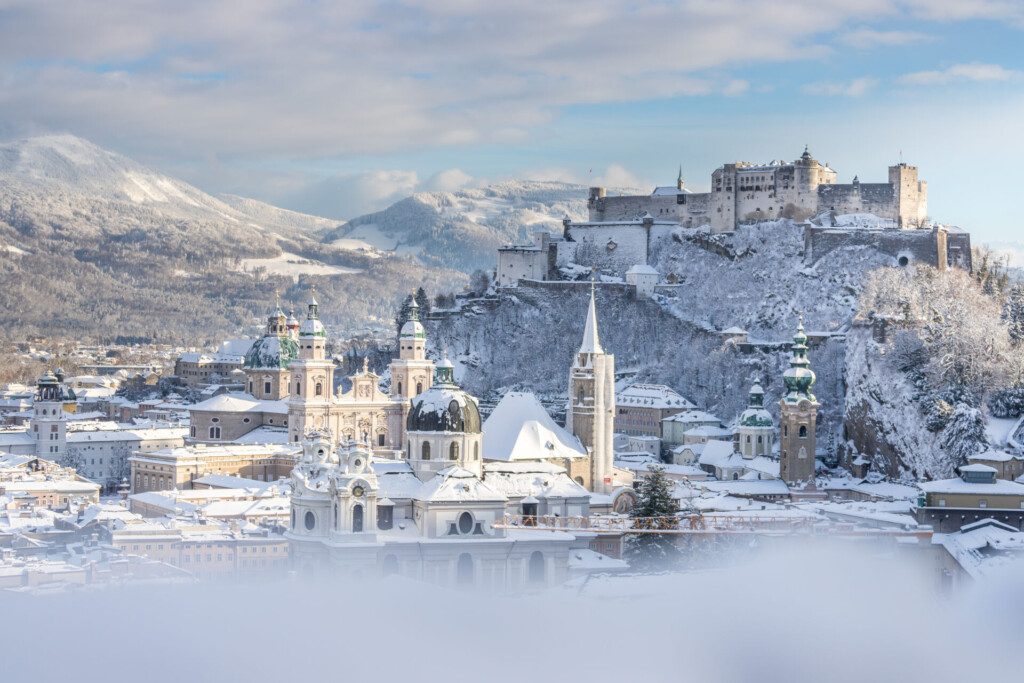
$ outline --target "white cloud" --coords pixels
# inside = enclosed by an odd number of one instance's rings
[[[638,177],[624,167],[618,164],[610,164],[601,175],[596,178],[594,184],[614,188],[627,188],[642,189],[649,186],[650,183]]]
[[[878,84],[878,80],[870,77],[862,77],[844,82],[820,82],[805,85],[802,89],[805,93],[813,95],[861,97]]]
[[[477,184],[476,180],[472,176],[457,168],[453,168],[436,173],[423,184],[421,189],[428,191],[444,191],[451,192],[473,186]]]
[[[378,170],[368,172],[330,178],[314,182],[282,199],[281,203],[289,208],[320,216],[347,219],[383,208],[412,194],[420,188],[420,181],[416,172],[404,170]]]
[[[951,66],[945,69],[939,70],[922,71],[905,74],[898,79],[900,83],[908,85],[940,85],[957,82],[993,82],[1006,81],[1020,76],[1021,72],[1009,69],[996,64],[972,63],[965,63]]]
[[[863,28],[841,34],[838,40],[842,43],[857,48],[863,49],[875,47],[889,47],[916,44],[933,40],[932,36],[916,31],[890,30],[879,30]]]

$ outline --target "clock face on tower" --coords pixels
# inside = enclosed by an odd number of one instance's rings
[[[357,485],[352,490],[352,495],[356,498],[361,498],[364,493],[364,487]]]

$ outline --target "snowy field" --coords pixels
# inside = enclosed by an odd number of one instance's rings
[[[326,276],[355,274],[361,270],[337,266],[306,258],[292,253],[285,252],[280,255],[272,258],[246,259],[242,260],[240,268],[243,272],[251,272],[259,268],[265,269],[268,274],[288,276],[293,278],[302,275],[317,275]]]
[[[859,556],[847,547],[830,554],[792,548],[784,557],[760,556],[722,570],[634,577],[596,578],[540,593],[498,597],[439,589],[406,580],[356,584],[337,575],[327,582],[231,583],[115,589],[49,597],[0,594],[7,629],[0,643],[5,680],[123,681],[144,679],[149,683],[180,681],[343,681],[348,680],[495,683],[537,681],[588,681],[828,682],[1017,680],[1019,635],[1024,627],[1024,584],[1017,575],[959,593],[937,596],[935,566],[918,566],[899,553]],[[179,665],[153,666],[160,653],[181,653]],[[60,641],[61,657],[51,657],[54,637]]]

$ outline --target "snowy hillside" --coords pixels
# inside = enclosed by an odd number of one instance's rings
[[[441,265],[469,272],[477,268],[493,270],[498,246],[526,241],[536,229],[561,232],[561,222],[567,216],[575,220],[586,219],[587,187],[559,182],[509,181],[483,188],[451,192],[417,193],[381,211],[356,218],[325,236],[325,241],[348,248],[360,246],[414,255],[424,263]]]
[[[310,283],[323,293],[323,315],[350,330],[391,323],[394,307],[401,294],[421,285],[432,289],[458,287],[464,276],[388,254],[384,255],[322,244],[315,235],[336,228],[338,222],[288,211],[253,200],[230,196],[219,198],[72,135],[46,135],[0,145],[0,247],[5,257],[0,263],[0,303],[9,314],[8,334],[79,334],[105,337],[123,335],[183,340],[229,333],[262,314],[276,291],[301,303]]]

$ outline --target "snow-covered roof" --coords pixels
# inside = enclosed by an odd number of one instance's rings
[[[510,463],[484,463],[484,483],[493,490],[510,499],[532,497],[537,499],[557,497],[562,498],[588,498],[589,492],[566,474],[564,468],[548,463],[539,462],[533,463],[516,462]]]
[[[506,497],[492,489],[473,473],[463,468],[455,466],[438,472],[434,477],[424,482],[415,495],[415,499],[426,502],[507,502]],[[388,496],[393,498],[389,491]]]
[[[697,410],[690,410],[682,412],[663,418],[662,422],[675,422],[685,424],[693,424],[706,423],[721,424],[720,418],[708,412]]]
[[[286,415],[288,411],[287,403],[283,401],[276,401],[260,400],[243,393],[223,393],[189,407],[191,411],[202,412],[263,412]]]
[[[696,437],[706,437],[710,439],[720,440],[723,437],[729,437],[734,433],[734,429],[705,425],[692,428],[684,432],[685,436]]]
[[[779,479],[743,479],[745,480],[706,482],[699,482],[700,487],[714,493],[725,493],[740,496],[763,495],[789,495],[789,489],[785,482]]]
[[[596,307],[594,293],[592,289],[590,298],[588,311],[584,329],[584,334],[582,343],[580,349],[580,353],[603,353],[599,338],[597,323]]]
[[[278,427],[270,425],[265,425],[256,428],[234,440],[234,443],[243,444],[288,444],[288,430],[284,427]]]
[[[508,392],[499,402],[483,425],[483,459],[494,461],[538,460],[556,457],[578,458],[587,456],[587,452],[578,439],[562,427],[557,425],[540,403],[534,394],[527,392]]]
[[[967,457],[969,461],[975,461],[1007,462],[1016,459],[1020,459],[1021,455],[1013,454],[1001,449],[989,449],[987,451]],[[969,465],[961,468],[962,471],[967,467],[972,467]]]
[[[734,452],[734,446],[731,442],[723,441],[708,441],[704,446],[699,458],[699,465],[718,466],[727,460]]]
[[[927,493],[960,493],[982,495],[1013,495],[1024,496],[1024,484],[998,479],[988,482],[968,482],[959,477],[949,479],[918,483],[919,487]],[[961,472],[968,467],[976,467],[969,465],[961,468]],[[987,468],[988,471],[994,472],[994,468]],[[987,467],[978,464],[977,467]],[[982,470],[967,470],[971,471],[984,471]]]
[[[207,474],[193,481],[193,483],[220,489],[263,489],[271,486],[280,485],[276,482],[266,482],[233,475],[213,474]]]
[[[637,264],[630,267],[626,272],[627,275],[632,274],[660,275],[656,268],[646,264]]]
[[[629,406],[646,407],[658,409],[670,409],[691,410],[696,406],[670,387],[659,384],[632,384],[616,394],[616,404],[620,406]]]

